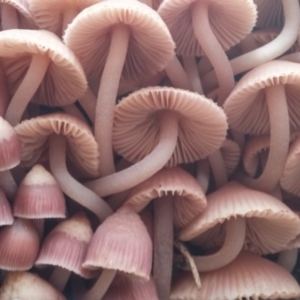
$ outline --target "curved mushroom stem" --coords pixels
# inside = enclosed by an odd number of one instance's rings
[[[156,286],[158,294],[159,299],[169,299],[171,286],[172,271],[173,249],[173,201],[172,196],[165,196],[160,198],[154,199],[154,248],[153,271],[153,276]]]
[[[128,28],[123,26],[116,26],[112,32],[110,47],[105,66],[103,72],[98,93],[95,120],[95,138],[99,146],[99,153],[101,153],[101,164],[99,164],[99,171],[101,176],[106,176],[115,172],[112,144],[112,138],[113,120],[115,104],[120,80],[127,53],[128,45],[130,36],[130,32]]]
[[[44,229],[45,220],[43,219],[32,219],[32,222],[40,238],[41,241],[43,239]]]
[[[290,135],[289,128],[289,115],[284,86],[281,85],[266,88],[266,95],[269,112],[270,126],[270,148],[267,162],[262,174],[259,178],[253,179],[244,175],[240,177],[239,181],[252,188],[265,192],[271,192],[277,185],[284,169],[289,147],[289,139]]]
[[[281,251],[277,260],[277,264],[281,265],[284,268],[289,272],[292,272],[297,262],[298,256],[298,248],[293,248],[295,249]]]
[[[84,207],[91,211],[99,218],[100,222],[104,221],[107,217],[113,213],[111,209],[108,204],[95,193],[81,184],[70,175],[67,169],[66,162],[66,138],[60,135],[51,135],[49,142],[49,158],[50,168],[53,175],[54,176],[63,192],[72,199]]]
[[[18,89],[15,93],[9,105],[6,113],[5,118],[10,124],[14,126],[19,123],[24,112],[28,104],[40,85],[43,80],[48,68],[51,59],[44,55],[34,54],[31,63],[25,77],[24,78]]]
[[[174,87],[182,89],[190,90],[191,89],[189,80],[188,76],[185,71],[177,57],[178,56],[174,56],[168,63],[168,64],[165,69],[165,71],[168,77],[172,83]]]
[[[117,272],[118,271],[114,270],[104,269],[103,271],[96,282],[91,289],[86,292],[81,299],[84,300],[94,300],[96,299],[101,300],[104,295],[108,289],[115,276]]]
[[[78,99],[78,101],[86,113],[92,123],[94,124],[95,120],[96,106],[97,100],[90,88],[88,88],[85,93],[82,97]]]
[[[0,8],[1,6],[1,22],[2,30],[17,29],[19,28],[19,25],[17,13],[16,9],[11,5],[6,3],[1,3]]]
[[[56,266],[53,271],[49,280],[49,283],[54,286],[57,290],[62,291],[63,291],[68,281],[71,274],[72,273],[68,270],[64,268],[58,267]]]
[[[214,177],[215,183],[217,189],[226,184],[228,181],[227,173],[223,157],[222,156],[220,149],[218,150],[217,150],[208,156],[208,158],[212,172]]]
[[[280,56],[284,53],[291,48],[295,41],[297,41],[300,22],[300,12],[298,0],[290,0],[288,1],[282,1],[283,8],[284,12],[284,17],[285,21],[284,26],[281,32],[274,40],[267,44],[253,51],[244,54],[238,57],[231,60],[230,62],[234,75],[247,71],[268,61],[270,61]],[[203,76],[202,81],[203,85],[209,90],[217,86],[216,75],[214,71],[212,71]]]
[[[216,73],[219,85],[219,90],[218,105],[222,106],[225,100],[233,89],[235,84],[233,72],[231,66],[227,57],[225,53],[210,27],[208,15],[209,5],[209,1],[196,1],[192,8],[192,19],[194,31],[196,37],[204,52],[209,59]]]
[[[184,67],[186,71],[192,90],[202,95],[203,95],[203,90],[200,78],[198,71],[198,68],[196,62],[195,57],[191,57],[183,56],[182,58]]]
[[[235,259],[242,249],[245,240],[246,232],[246,222],[244,218],[238,217],[235,219],[231,219],[226,222],[226,234],[224,243],[220,250],[214,254],[200,257],[201,256],[193,256],[195,263],[197,267],[198,271],[202,272],[211,271],[218,269],[228,264]]]
[[[111,175],[85,183],[86,186],[102,197],[118,193],[131,188],[146,180],[164,167],[164,165],[168,162],[176,147],[178,134],[178,116],[174,113],[167,110],[162,112],[159,119],[160,127],[160,137],[157,145],[150,154],[137,163],[126,169]]]

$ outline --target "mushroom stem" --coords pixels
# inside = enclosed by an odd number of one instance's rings
[[[82,300],[93,300],[98,299],[96,300],[101,300],[104,295],[108,289],[115,276],[117,272],[118,271],[114,270],[104,269],[102,273],[96,282],[90,290],[89,290],[83,295]]]
[[[165,69],[166,72],[168,77],[172,83],[173,86],[177,88],[189,90],[191,89],[189,80],[188,76],[185,71],[177,57],[178,56],[174,56],[168,63],[168,64]]]
[[[281,265],[284,268],[289,272],[292,272],[297,262],[298,254],[298,248],[293,248],[295,249],[281,251],[277,260],[277,264]]]
[[[226,222],[226,234],[224,243],[219,251],[213,254],[205,256],[193,256],[195,263],[197,267],[198,271],[203,272],[212,271],[220,268],[225,266],[235,259],[242,249],[244,244],[246,233],[246,222],[244,218],[238,217],[235,219],[231,219]]]
[[[267,162],[262,174],[259,178],[253,179],[244,175],[240,177],[240,181],[246,185],[255,189],[265,192],[271,192],[277,185],[284,169],[289,147],[289,139],[290,135],[289,128],[289,115],[284,86],[282,85],[277,85],[266,88],[266,97],[269,111],[270,127],[270,148]]]
[[[219,85],[219,90],[218,105],[222,106],[225,100],[233,89],[235,84],[233,72],[231,66],[227,57],[222,47],[215,36],[210,26],[208,15],[209,1],[196,1],[193,6],[192,10],[192,19],[194,32],[196,37],[204,52],[209,59],[211,63],[215,70]]]
[[[172,273],[173,249],[173,201],[172,196],[165,196],[160,198],[154,199],[154,251],[153,272],[153,276],[156,286],[159,299],[169,299],[170,294]]]
[[[113,213],[111,209],[108,204],[95,193],[83,185],[81,184],[70,175],[67,169],[66,162],[66,140],[64,136],[58,135],[51,135],[49,143],[49,158],[50,168],[53,175],[54,176],[63,192],[72,199],[84,207],[91,211],[99,218],[100,222],[104,221],[107,217]]]
[[[162,112],[159,119],[160,129],[160,134],[157,146],[153,150],[150,154],[137,163],[126,169],[111,175],[98,179],[87,182],[85,185],[96,193],[102,197],[121,192],[131,188],[146,180],[164,167],[172,155],[177,145],[178,129],[178,115],[167,110]]]
[[[228,181],[227,173],[223,157],[222,156],[220,149],[218,150],[217,150],[208,156],[208,158],[212,172],[214,177],[215,183],[217,189],[226,184]]]
[[[71,274],[72,273],[68,270],[64,268],[58,267],[56,266],[53,271],[49,279],[49,283],[57,289],[57,290],[62,291],[63,291],[68,281]]]
[[[194,91],[198,93],[203,95],[203,90],[201,82],[198,71],[198,68],[196,62],[195,57],[190,57],[184,56],[182,58],[185,71],[186,69],[187,76],[188,76],[192,91]]]
[[[295,41],[297,41],[300,22],[300,12],[298,0],[290,0],[288,1],[282,1],[285,22],[282,30],[278,36],[274,40],[267,44],[253,51],[244,54],[238,57],[231,60],[230,62],[234,75],[247,71],[268,61],[270,61],[280,56],[284,53],[291,48]],[[202,83],[208,90],[212,89],[217,86],[216,79],[216,75],[214,71],[211,71],[202,78]]]
[[[5,118],[11,125],[15,126],[19,123],[24,112],[28,104],[42,82],[49,65],[50,61],[49,57],[42,55],[36,54],[33,55],[31,63],[25,77],[15,93],[9,105],[6,113]]]
[[[97,100],[90,88],[88,88],[83,96],[79,99],[78,100],[81,106],[84,110],[92,123],[94,124],[95,120],[95,113]]]
[[[74,103],[72,104],[66,105],[61,108],[68,114],[74,116],[79,119],[86,123],[87,121],[83,115]]]
[[[44,226],[45,220],[43,219],[32,219],[32,222],[39,236],[40,240],[44,239],[43,238],[44,230]]]
[[[8,170],[0,172],[0,188],[3,189],[4,192],[12,204],[12,202],[13,200],[18,187],[10,171],[11,170]]]
[[[9,95],[8,84],[7,79],[2,67],[2,64],[0,64],[0,116],[4,116],[6,112],[7,108],[9,104],[9,100],[10,96]]]
[[[17,29],[19,28],[19,25],[17,13],[16,9],[11,5],[6,3],[1,3],[0,8],[1,6],[1,22],[2,30]]]
[[[206,159],[204,159],[197,162],[197,171],[196,178],[198,182],[201,186],[205,194],[206,194],[209,186],[210,176],[210,165],[208,160]]]
[[[101,176],[106,176],[115,172],[112,144],[112,135],[114,111],[118,89],[121,76],[127,53],[128,45],[130,36],[130,32],[128,28],[123,26],[116,26],[112,32],[110,47],[105,66],[103,72],[98,93],[95,121],[95,138],[99,146],[99,151],[101,154],[101,164],[99,164],[99,171]]]

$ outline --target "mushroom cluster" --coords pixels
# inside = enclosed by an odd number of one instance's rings
[[[141,300],[180,300],[291,299],[300,297],[300,264],[297,260],[300,241],[300,70],[300,7],[297,0],[0,0],[0,285],[0,299]]]

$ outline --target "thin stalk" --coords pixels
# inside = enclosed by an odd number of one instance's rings
[[[0,188],[3,189],[4,192],[12,204],[12,202],[13,200],[18,187],[10,171],[11,170],[8,170],[0,172]]]
[[[22,115],[31,99],[36,92],[38,88],[43,80],[48,68],[50,61],[49,57],[42,55],[36,54],[33,55],[31,63],[27,72],[23,80],[18,89],[15,93],[9,105],[6,113],[5,118],[11,125],[16,126],[20,122]]]
[[[208,158],[212,172],[214,177],[215,183],[217,189],[221,187],[227,183],[228,182],[228,178],[226,169],[223,157],[222,156],[220,149],[218,150],[217,150],[208,156]]]
[[[196,178],[206,195],[209,186],[210,176],[210,165],[208,160],[206,159],[204,159],[197,162],[197,171]]]
[[[56,266],[53,271],[49,280],[49,283],[57,289],[57,290],[62,291],[63,291],[68,281],[71,274],[72,273],[68,270],[67,269]]]
[[[150,154],[137,163],[126,169],[111,175],[84,183],[87,187],[102,197],[118,193],[129,189],[135,186],[149,178],[165,166],[172,155],[177,145],[178,129],[178,118],[175,113],[166,110],[161,114],[159,119],[160,125],[160,137],[157,145]]]
[[[2,30],[17,29],[19,28],[19,25],[17,13],[16,9],[11,5],[6,3],[1,3],[0,8],[1,6],[1,22]]]
[[[50,168],[53,175],[54,176],[63,192],[72,199],[84,207],[91,211],[99,218],[100,222],[104,221],[107,217],[113,213],[111,209],[108,204],[95,193],[83,185],[81,184],[70,175],[67,169],[66,162],[66,137],[59,135],[51,135],[49,142],[49,158]]]
[[[99,171],[101,176],[106,176],[115,172],[112,144],[112,135],[114,111],[118,89],[123,67],[125,62],[130,36],[130,32],[128,28],[124,26],[117,26],[112,32],[110,48],[101,79],[97,100],[95,122],[95,138],[99,146],[99,151],[101,154],[101,164],[99,164]]]
[[[183,56],[182,58],[185,71],[186,71],[192,90],[202,95],[203,95],[203,90],[200,78],[198,71],[198,67],[197,66],[195,57],[191,57]]]

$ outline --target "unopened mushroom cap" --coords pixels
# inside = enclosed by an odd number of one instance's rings
[[[55,179],[50,172],[49,172],[41,165],[35,165],[27,174],[22,181],[17,191],[14,201],[13,208],[15,216],[32,219],[51,218],[65,218],[66,209],[65,200],[63,193]]]
[[[207,2],[208,10],[208,16],[211,28],[214,34],[225,51],[236,44],[241,40],[249,33],[250,33],[255,24],[257,13],[253,1],[245,0],[238,1],[234,0],[229,0],[225,1],[221,0],[211,0]],[[176,44],[176,53],[180,55],[193,56],[200,56],[204,54],[200,45],[194,34],[191,11],[193,10],[193,4],[198,0],[164,0],[158,10],[159,13],[167,25]]]
[[[149,278],[152,266],[152,242],[145,226],[138,215],[132,211],[126,208],[121,208],[115,213],[107,218],[98,228],[95,233],[89,246],[85,261],[83,267],[91,269],[95,269],[100,268],[118,270],[134,277],[149,280]]]
[[[175,55],[174,50],[174,43],[168,29],[156,11],[139,1],[130,0],[124,1],[111,0],[109,1],[103,1],[88,8],[81,12],[73,21],[66,31],[64,37],[65,44],[72,49],[81,62],[88,77],[100,78],[102,72],[106,61],[110,45],[110,35],[114,27],[119,26],[126,26],[130,31],[130,38],[125,63],[123,68],[122,77],[132,80],[140,79],[147,76],[152,75],[164,69],[171,58]]]
[[[300,71],[299,64],[285,61],[272,61],[261,65],[250,71],[239,81],[230,95],[226,100],[224,104],[224,110],[228,118],[229,125],[234,129],[245,134],[257,135],[270,133],[269,113],[264,89],[271,86],[278,85],[284,85],[289,113],[291,130],[295,130],[299,129],[300,121],[298,117],[300,110],[300,104],[298,100],[300,95]]]
[[[223,223],[231,218],[243,217],[246,218],[246,245],[254,251],[261,254],[274,253],[279,251],[300,233],[300,218],[283,203],[271,195],[260,192],[246,187],[236,182],[230,182],[215,192],[207,196],[207,200],[208,204],[204,212],[187,225],[180,233],[179,237],[183,240],[189,240],[197,236],[218,224]]]
[[[93,234],[90,222],[84,213],[78,213],[71,218],[64,221],[57,225],[46,237],[43,243],[38,257],[35,262],[35,265],[51,265],[60,267],[71,271],[85,278],[90,278],[95,277],[96,273],[82,267],[82,264],[85,258],[88,246],[92,238]]]
[[[132,209],[137,212],[140,212],[152,200],[167,195],[172,195],[174,199],[173,208],[174,220],[175,226],[182,228],[190,222],[193,218],[204,210],[207,204],[205,194],[202,188],[197,181],[190,174],[177,167],[176,168],[164,169],[160,171],[150,178],[134,188],[123,205]]]
[[[15,129],[21,141],[22,147],[21,161],[24,166],[30,166],[36,163],[43,154],[48,151],[48,137],[53,134],[60,134],[65,136],[67,140],[68,156],[80,169],[92,176],[97,176],[98,174],[99,155],[98,150],[98,146],[93,136],[89,127],[81,120],[73,116],[62,113],[54,113],[24,121],[15,127]]]
[[[66,298],[58,291],[47,282],[38,276],[32,273],[26,272],[10,272],[6,275],[0,290],[0,296],[1,300],[30,300],[66,300]]]
[[[292,275],[283,268],[277,264],[261,257],[248,252],[242,252],[236,259],[226,266],[220,269],[214,271],[201,273],[201,289],[197,289],[191,272],[183,272],[173,284],[170,298],[173,300],[187,300],[210,299],[219,300],[230,299],[289,299],[299,297],[300,293],[300,289],[298,284]]]
[[[30,64],[32,55],[45,55],[49,57],[51,61],[46,74],[40,86],[32,99],[33,102],[50,106],[63,106],[74,102],[84,94],[87,87],[87,84],[84,72],[78,60],[70,49],[54,34],[50,32],[42,30],[29,30],[13,29],[0,32],[0,55],[3,69],[8,80],[11,96],[15,93],[27,71]]]
[[[174,152],[167,165],[169,167],[175,166],[181,163],[189,163],[204,158],[219,148],[225,139],[227,127],[226,117],[222,109],[210,100],[196,93],[178,89],[166,87],[151,87],[142,89],[131,94],[122,100],[115,108],[113,136],[113,144],[115,151],[131,162],[137,162],[149,154],[154,148],[158,142],[160,130],[159,123],[159,116],[161,111],[168,110],[173,112],[179,116],[178,136],[177,145]]]

